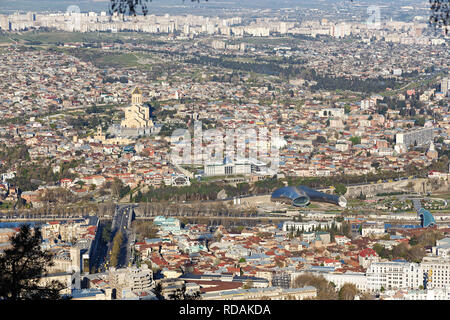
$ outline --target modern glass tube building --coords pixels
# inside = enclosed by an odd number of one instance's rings
[[[423,208],[421,208],[418,210],[418,214],[419,216],[421,221],[421,225],[423,228],[432,227],[436,225],[435,219],[429,211]]]
[[[346,207],[348,201],[342,196],[332,195],[321,192],[318,191],[305,186],[288,186],[277,189],[273,192],[271,196],[271,201],[276,202],[280,202],[289,204],[298,207],[304,207],[308,205],[310,201],[317,202],[323,202],[338,205],[342,207]]]

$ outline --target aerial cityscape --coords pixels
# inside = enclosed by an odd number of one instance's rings
[[[436,13],[428,0],[220,1],[145,0],[133,7],[124,0],[0,1],[0,251],[0,305],[9,300],[259,300],[450,300],[450,58],[448,29],[439,20],[448,13],[448,0],[442,16]]]

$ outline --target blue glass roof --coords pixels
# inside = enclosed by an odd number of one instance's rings
[[[315,201],[332,203],[340,206],[340,197],[335,195],[328,194],[320,192],[305,186],[299,185],[301,186],[289,186],[280,188],[276,190],[272,194],[272,199],[288,199],[292,200],[292,205],[297,206],[303,206],[308,205],[310,200]]]
[[[422,227],[426,227],[433,226],[436,224],[435,220],[431,213],[427,210],[423,208],[420,208],[418,212],[422,222]]]
[[[304,194],[300,194],[296,187],[290,186],[286,187],[283,187],[276,190],[272,193],[272,197],[275,198],[286,197],[291,199],[292,200],[303,195]]]

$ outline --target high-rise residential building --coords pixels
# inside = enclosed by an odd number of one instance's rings
[[[190,26],[189,24],[185,24],[183,28],[183,33],[189,35],[190,33]]]
[[[405,146],[407,148],[414,146],[426,145],[430,143],[433,139],[433,128],[423,128],[400,133],[396,134],[396,144]]]
[[[286,34],[288,30],[287,23],[285,22],[281,22],[279,28],[279,32],[282,34]]]
[[[110,268],[109,273],[109,279],[111,287],[116,290],[116,298],[121,299],[123,292],[130,290],[134,292],[141,292],[146,291],[151,289],[153,285],[153,273],[146,264],[143,264],[141,268],[124,268],[122,269]]]
[[[10,29],[9,20],[8,22],[8,17],[5,15],[0,15],[0,29],[3,31],[9,31]]]
[[[72,265],[71,268],[73,272],[74,284],[74,288],[76,289],[80,289],[81,287],[81,281],[80,277],[82,269],[81,253],[79,248],[77,247],[73,247],[69,250],[71,262]]]
[[[27,22],[32,22],[36,21],[36,14],[32,12],[28,12],[26,15]]]
[[[450,89],[450,79],[447,77],[446,77],[441,80],[441,92],[443,92],[446,96],[449,93]]]

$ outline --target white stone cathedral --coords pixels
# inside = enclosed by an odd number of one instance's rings
[[[143,102],[142,93],[140,89],[137,86],[132,92],[132,102],[130,106],[125,109],[125,119],[121,123],[121,127],[124,128],[139,129],[152,128],[154,125],[152,120],[150,116],[150,109],[148,106],[144,106]]]

